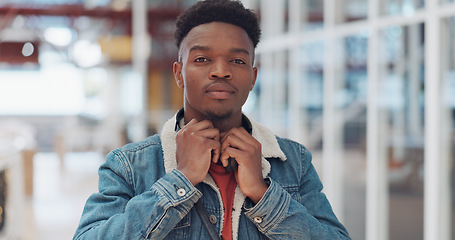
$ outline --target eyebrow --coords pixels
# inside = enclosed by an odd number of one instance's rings
[[[210,49],[209,47],[198,45],[194,45],[196,46],[191,47],[189,51],[190,52],[197,50],[204,51],[209,51]]]
[[[194,45],[196,46],[191,47],[189,51],[190,52],[198,50],[203,51],[210,51],[211,49],[210,47],[198,45]],[[250,52],[247,50],[243,48],[232,48],[228,51],[231,53],[243,53],[249,55],[250,55]]]
[[[243,48],[234,48],[230,49],[230,52],[233,53],[244,53],[248,55],[250,55],[250,52],[247,50]]]

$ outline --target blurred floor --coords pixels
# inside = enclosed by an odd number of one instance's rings
[[[24,228],[25,240],[54,240],[71,239],[78,224],[84,204],[89,195],[97,190],[97,183],[98,179],[97,170],[102,161],[104,161],[104,157],[97,153],[67,153],[62,163],[56,153],[36,153],[34,161],[34,195],[26,200]]]

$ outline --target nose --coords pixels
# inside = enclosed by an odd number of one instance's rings
[[[210,79],[214,80],[219,79],[231,79],[232,75],[229,65],[229,63],[222,61],[217,61],[211,66],[213,66],[210,73]]]

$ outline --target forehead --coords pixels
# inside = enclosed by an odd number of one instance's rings
[[[190,51],[195,46],[203,46],[210,50],[228,50],[234,48],[247,50],[252,55],[254,50],[253,44],[245,30],[235,25],[219,22],[212,22],[210,23],[202,24],[193,28],[187,35],[184,39],[181,46],[181,51],[186,52]]]

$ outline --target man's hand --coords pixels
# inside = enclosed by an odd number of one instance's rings
[[[220,146],[221,146],[219,134],[219,130],[213,127],[213,125],[210,121],[206,120],[199,122],[195,119],[192,119],[188,124],[177,133],[176,140],[177,148],[176,152],[177,168],[180,171],[185,175],[194,186],[203,181],[207,174],[209,169],[211,160],[216,162],[220,156]]]
[[[257,203],[264,195],[268,187],[262,176],[262,168],[261,164],[262,156],[262,145],[243,128],[234,128],[221,134],[221,155],[220,159],[224,167],[227,166],[229,157],[235,158],[238,164],[238,170],[235,174],[236,180],[241,191],[255,203]]]

